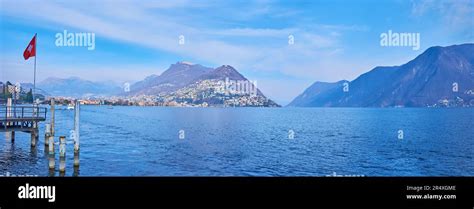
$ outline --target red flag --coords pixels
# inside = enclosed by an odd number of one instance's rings
[[[23,54],[24,59],[26,60],[30,58],[31,57],[36,56],[36,33],[35,36],[34,36],[25,50]]]

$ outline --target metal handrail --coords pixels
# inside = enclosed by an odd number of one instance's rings
[[[1,107],[0,105],[0,119],[14,118],[17,119],[25,118],[38,119],[46,119],[47,110],[48,109],[44,107],[32,106],[12,106],[10,107],[2,105]]]

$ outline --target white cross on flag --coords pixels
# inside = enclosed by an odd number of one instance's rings
[[[24,59],[26,60],[30,58],[31,57],[37,56],[36,55],[36,34],[32,39],[29,44],[25,50],[23,54]]]

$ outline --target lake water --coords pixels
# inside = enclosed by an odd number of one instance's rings
[[[79,176],[308,176],[345,175],[383,176],[474,176],[474,109],[382,108],[197,108],[81,106],[81,146]],[[44,149],[44,122],[40,128],[40,140],[36,148],[30,148],[30,134],[17,133],[14,144],[2,134],[0,142],[0,175],[35,175],[44,176],[53,175],[48,170],[48,159]],[[56,142],[60,135],[69,136],[73,126],[74,110],[56,110]],[[66,176],[73,176],[73,144],[67,144]],[[56,171],[54,175],[58,175],[58,154],[56,154]],[[399,130],[403,131],[403,139],[399,139]]]

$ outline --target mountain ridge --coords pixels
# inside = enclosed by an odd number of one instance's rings
[[[76,98],[91,96],[109,96],[114,95],[120,92],[121,88],[119,86],[107,81],[101,82],[95,82],[83,79],[76,76],[65,78],[49,77],[45,79],[37,84],[37,88],[41,89],[49,95],[55,96],[78,97]]]
[[[270,106],[278,107],[279,105],[264,96],[262,92],[251,82],[230,65],[223,65],[213,69],[197,64],[192,64],[184,62],[178,62],[172,65],[159,76],[150,76],[132,85],[131,90],[127,95],[132,96],[157,95],[163,104],[177,103],[185,105],[192,104],[192,105],[229,106]]]
[[[131,85],[130,90],[126,95],[130,95],[147,94],[149,95],[170,92],[178,89],[186,85],[191,81],[203,74],[207,72],[212,70],[212,68],[205,67],[201,65],[197,64],[193,64],[186,62],[178,62],[174,64],[171,64],[169,68],[159,75],[152,75],[147,77],[143,80],[135,83]]]
[[[443,106],[472,106],[473,94],[467,92],[474,91],[474,44],[468,43],[443,47],[437,46],[429,48],[409,62],[398,66],[378,66],[367,72],[362,74],[355,79],[349,82],[349,91],[345,92],[340,88],[333,88],[323,91],[311,98],[301,101],[301,97],[297,97],[287,106],[318,107],[395,107],[399,106],[414,107]],[[457,91],[454,90],[456,84]]]

